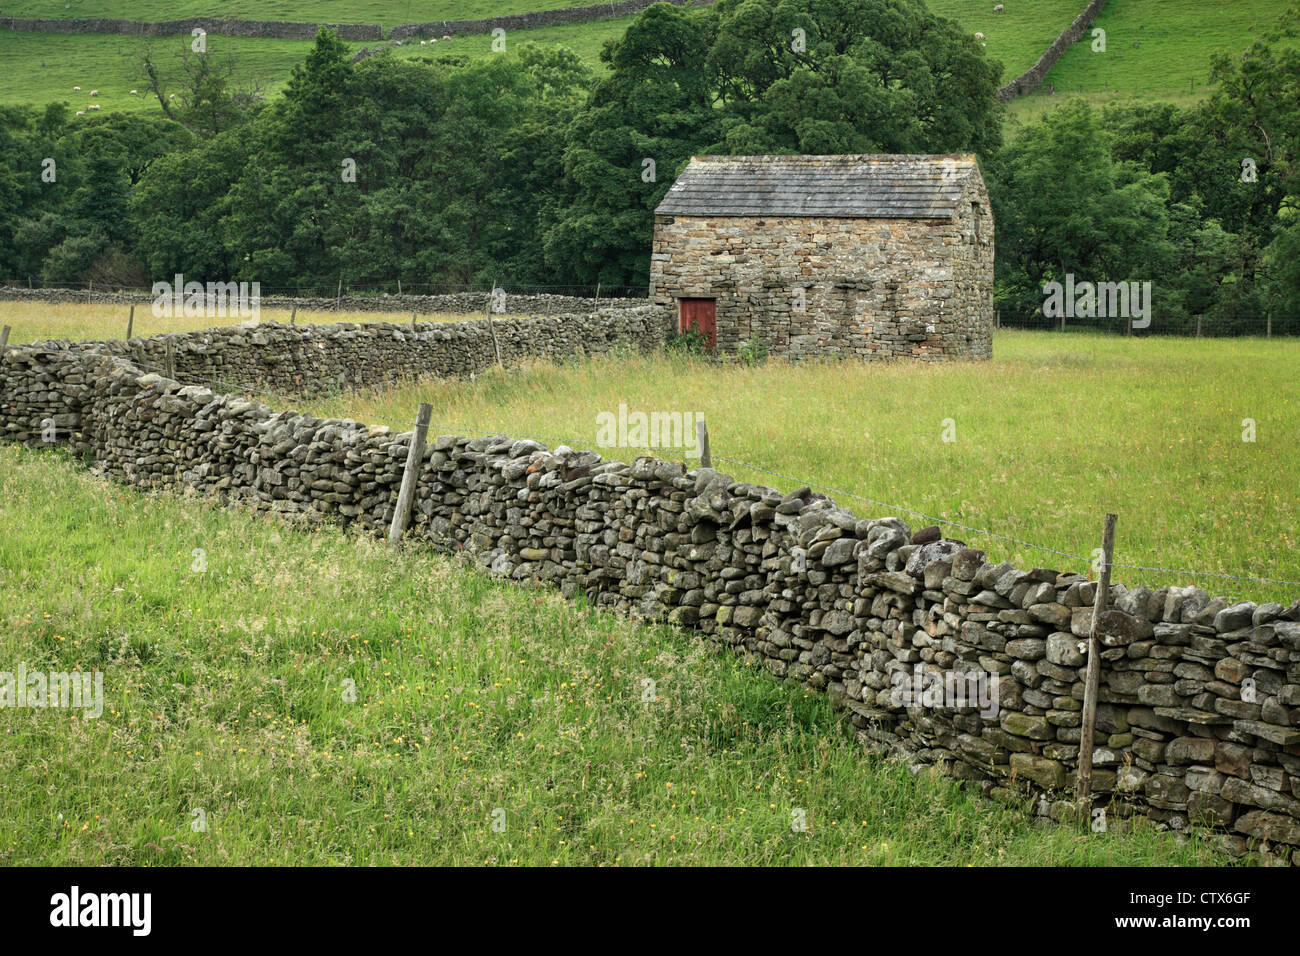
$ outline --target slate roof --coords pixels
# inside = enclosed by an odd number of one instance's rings
[[[732,217],[751,216],[935,219],[952,218],[964,187],[971,177],[981,178],[975,155],[858,155],[734,156],[694,156],[654,212],[658,215]]]

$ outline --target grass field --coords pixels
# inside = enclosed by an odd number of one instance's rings
[[[158,102],[145,94],[147,86],[139,66],[143,54],[152,47],[166,77],[175,73],[180,51],[188,46],[188,38],[174,37],[144,38],[102,34],[62,35],[0,31],[0,71],[6,78],[0,89],[0,104],[41,107],[54,102],[66,102],[72,110],[84,110],[94,102],[105,112],[120,110],[162,115]],[[209,37],[208,50],[234,56],[243,76],[255,78],[268,95],[283,88],[294,65],[304,59],[311,47],[310,41]],[[87,96],[91,88],[100,90],[97,99]],[[140,95],[130,96],[130,89],[139,89]],[[74,85],[83,87],[80,93],[73,91]],[[365,44],[350,44],[355,49]]]
[[[57,339],[93,341],[125,337],[130,311],[130,305],[112,304],[38,303],[0,300],[0,323],[11,326],[10,343],[16,344]],[[196,317],[157,318],[152,315],[149,303],[136,305],[132,327],[133,335],[146,336],[172,332],[196,330],[236,323],[217,319]],[[316,324],[386,322],[404,325],[410,323],[411,313],[311,311],[299,309],[294,320],[299,324]],[[475,314],[431,313],[419,315],[419,322],[450,322],[478,320]],[[291,317],[291,309],[261,308],[260,321],[288,323]]]
[[[1008,109],[1013,125],[1030,120],[1072,96],[1085,96],[1100,103],[1136,97],[1190,104],[1203,97],[1212,52],[1242,50],[1259,31],[1271,27],[1289,0],[1236,0],[1231,4],[1194,0],[1179,4],[1110,0],[1095,24],[1107,31],[1107,52],[1092,53],[1091,38],[1072,47],[1047,78],[1056,95],[1038,94],[1016,100]],[[136,64],[149,43],[158,51],[179,50],[189,38],[146,38],[102,35],[61,36],[0,30],[0,71],[8,77],[0,93],[0,103],[38,106],[61,100],[80,110],[92,101],[83,93],[97,87],[101,109],[158,112],[157,104],[128,90],[144,86]],[[964,0],[929,0],[932,10],[986,36],[986,53],[1004,64],[1004,82],[1029,68],[1082,7],[1080,0],[1042,0],[1009,4],[1006,14],[993,15],[992,6]],[[242,0],[219,8],[222,16],[339,22],[405,23],[439,19],[460,19],[568,5],[564,0],[511,0],[490,4],[483,0],[413,0],[408,4],[373,0],[336,9],[317,0],[285,0],[267,5]],[[16,16],[113,16],[147,20],[218,14],[208,0],[187,0],[178,7],[152,0],[136,5],[113,0],[86,0],[65,10],[58,0],[31,0],[4,10]],[[268,94],[281,91],[293,65],[305,57],[309,42],[209,37],[209,48],[233,53],[244,72],[257,77]],[[506,42],[567,45],[597,70],[604,41],[621,35],[632,18],[512,32]],[[402,58],[451,53],[482,57],[494,55],[488,35],[461,37],[422,47],[417,42],[394,50]],[[71,89],[82,85],[82,96]]]
[[[191,498],[149,495],[96,478],[61,455],[0,446],[0,622],[5,670],[102,671],[105,708],[97,720],[56,709],[0,709],[5,797],[0,803],[0,865],[324,864],[861,864],[1190,865],[1224,863],[1204,838],[1179,841],[1140,822],[1130,831],[1088,835],[1073,827],[1040,827],[1020,808],[1000,806],[928,772],[914,777],[899,760],[868,756],[820,696],[715,652],[688,634],[575,607],[557,594],[498,583],[417,547],[394,554],[372,540],[323,529],[309,533]],[[798,810],[806,814],[806,832],[791,828]]]
[[[153,22],[203,16],[231,19],[279,20],[284,21],[377,24],[389,29],[396,25],[441,20],[481,18],[533,11],[593,5],[593,0],[354,0],[344,3],[333,0],[74,0],[11,0],[3,5],[5,16],[52,19],[101,17]]]
[[[996,338],[993,362],[946,365],[819,363],[716,367],[663,356],[635,361],[617,357],[483,374],[471,382],[428,383],[302,403],[305,410],[408,430],[419,401],[432,402],[435,432],[566,439],[577,447],[596,447],[598,412],[631,409],[705,413],[716,466],[745,479],[790,490],[807,481],[1086,557],[1098,546],[1103,513],[1119,514],[1116,563],[1300,581],[1300,499],[1294,477],[1300,469],[1300,341],[1279,339],[1212,340],[1111,337],[1092,334],[1001,331]],[[1300,596],[1300,587],[1118,569],[1116,579],[1131,586],[1197,583],[1213,594],[1289,602]],[[949,533],[1019,566],[1087,570],[1081,562],[951,527]],[[840,502],[864,517],[897,513],[895,508],[840,497]],[[718,455],[802,479],[794,482],[715,459]],[[630,459],[645,450],[610,448],[600,453]],[[1244,419],[1254,420],[1255,442],[1243,441]],[[901,514],[915,529],[931,523],[927,518]],[[942,440],[947,419],[956,441]],[[665,450],[658,456],[682,458],[684,451]]]
[[[122,110],[162,115],[158,103],[143,93],[147,86],[138,67],[144,53],[152,47],[163,67],[165,77],[178,63],[179,53],[188,46],[189,37],[144,38],[101,34],[59,35],[15,32],[0,29],[0,72],[7,78],[0,88],[0,105],[43,106],[52,102],[65,102],[76,111],[97,103],[103,112]],[[241,74],[256,78],[266,95],[279,93],[286,84],[293,66],[304,59],[312,46],[310,41],[258,39],[211,36],[206,40],[210,51],[234,56]],[[618,19],[513,32],[507,35],[507,51],[524,42],[570,47],[594,69],[603,69],[598,56],[606,39],[622,36],[631,18]],[[443,54],[462,54],[477,58],[498,55],[491,50],[491,36],[484,34],[440,40],[425,47],[414,41],[391,49],[398,58],[430,57]],[[354,42],[346,44],[354,51],[377,43]],[[87,93],[96,88],[101,94],[92,100]],[[139,89],[142,95],[130,96],[130,89]]]
[[[407,430],[419,402],[434,403],[434,430],[561,440],[595,448],[598,412],[629,409],[704,412],[710,425],[713,453],[842,491],[1082,556],[1090,556],[1103,512],[1120,514],[1118,563],[1300,581],[1300,496],[1291,477],[1300,469],[1300,341],[1279,338],[1185,339],[1003,330],[997,334],[993,362],[939,365],[828,363],[717,366],[669,356],[599,358],[562,365],[541,364],[480,375],[474,381],[430,382],[305,402],[268,394],[267,403]],[[0,323],[12,325],[11,342],[121,338],[125,333],[125,306],[0,302]],[[1300,587],[1123,570],[1116,577],[1127,584],[1198,584],[1215,594],[1289,602],[1300,596]],[[1021,565],[1077,569],[1078,562],[981,535],[949,528],[953,535]],[[142,335],[210,326],[212,319],[154,319],[147,308],[137,307],[134,331]],[[298,312],[299,323],[409,321],[409,314]],[[727,464],[738,477],[790,490],[790,481]],[[841,503],[875,517],[887,508],[846,498]],[[606,457],[634,457],[647,449],[601,448]],[[263,309],[262,321],[288,321],[287,310]],[[421,316],[421,321],[465,321],[474,315]],[[810,418],[806,397],[827,395]],[[1242,441],[1246,418],[1254,422],[1254,441]],[[942,440],[946,420],[951,419],[956,441]],[[916,528],[930,521],[902,514]]]
[[[1098,105],[1129,100],[1164,101],[1191,106],[1207,92],[1210,57],[1217,52],[1240,53],[1257,36],[1276,27],[1277,19],[1290,5],[1289,0],[1234,0],[1230,4],[1211,0],[1188,0],[1176,3],[1152,3],[1139,0],[1109,0],[1092,26],[1105,30],[1105,52],[1093,52],[1091,29],[1082,41],[1072,46],[1048,75],[1041,92],[1013,101],[1008,112],[1015,122],[1031,120],[1071,98],[1084,97]],[[1054,86],[1054,95],[1046,92]]]

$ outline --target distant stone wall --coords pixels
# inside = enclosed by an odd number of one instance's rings
[[[189,34],[197,28],[213,35],[239,37],[313,40],[321,27],[328,27],[337,31],[341,39],[355,41],[382,39],[382,26],[362,24],[335,24],[227,19],[200,17],[158,22],[149,22],[104,18],[69,18],[49,19],[0,17],[0,26],[17,31],[74,34],[92,33],[155,36]]]
[[[170,357],[178,377],[187,382],[211,384],[227,392],[233,385],[295,394],[379,386],[425,378],[454,378],[478,373],[496,364],[516,365],[530,358],[561,360],[583,355],[605,354],[619,348],[649,351],[663,348],[668,332],[647,305],[637,309],[608,308],[589,313],[518,317],[485,321],[418,323],[414,326],[380,323],[289,326],[275,323],[175,333],[113,341],[77,343],[41,343],[46,347],[119,356],[162,370]]]
[[[460,292],[434,295],[344,295],[338,298],[323,297],[262,296],[260,301],[261,308],[290,310],[294,307],[309,311],[323,311],[486,315],[491,294],[487,292]],[[502,315],[574,313],[609,308],[633,308],[646,305],[646,298],[597,298],[550,294],[507,294],[498,301]],[[80,290],[27,288],[7,286],[0,288],[0,301],[21,301],[63,303],[96,303],[151,304],[155,296],[146,292],[101,292]]]
[[[473,20],[438,21],[398,26],[391,31],[391,39],[422,38],[489,33],[498,28],[509,31],[534,29],[543,27],[616,18],[638,14],[657,2],[667,2],[678,6],[707,5],[713,0],[647,0],[618,0],[614,2],[523,13]]]
[[[647,458],[628,465],[589,452],[504,437],[433,436],[420,463],[408,538],[453,553],[509,580],[544,583],[595,604],[677,624],[760,662],[770,672],[826,692],[868,743],[944,769],[993,797],[1062,821],[1075,816],[1070,794],[1081,745],[1081,711],[1095,583],[1078,574],[1000,564],[929,527],[915,532],[897,517],[860,518],[806,488],[784,493],[707,469]],[[1228,852],[1244,853],[1252,843],[1300,847],[1300,606],[1230,601],[1193,588],[1113,586],[1097,631],[1103,645],[1092,779],[1112,832],[1137,813],[1172,829],[1214,827]],[[39,446],[48,438],[93,461],[109,475],[144,488],[188,489],[290,515],[326,518],[382,535],[391,521],[411,435],[289,412],[148,373],[128,359],[66,344],[0,350],[0,438]],[[268,342],[260,352],[270,364],[283,353]],[[109,671],[105,692],[120,694]]]
[[[925,360],[982,359],[992,355],[993,227],[985,188],[976,182],[952,220],[686,216],[656,215],[651,264],[651,298],[669,325],[677,321],[677,301],[682,298],[716,298],[717,348],[732,353],[744,342],[762,342],[772,354],[794,357],[916,358]],[[978,235],[970,216],[971,199],[978,202],[984,214]],[[804,306],[800,309],[795,290],[802,290]]]
[[[213,35],[240,37],[312,40],[322,26],[337,30],[342,39],[352,41],[374,41],[384,39],[384,28],[379,25],[342,23],[338,24],[226,19],[202,17],[156,22],[106,18],[32,18],[0,17],[0,27],[18,31],[75,34],[101,33],[151,36],[189,34],[198,27]],[[709,5],[713,0],[619,0],[611,3],[560,8],[470,20],[449,20],[394,26],[389,33],[389,39],[396,40],[489,33],[498,28],[511,31],[618,18],[638,14],[657,2],[667,2],[678,6]]]
[[[1068,47],[1078,41],[1105,5],[1106,0],[1091,0],[1080,15],[1054,40],[1031,68],[1000,89],[997,94],[997,100],[1007,102],[1037,89],[1051,68],[1060,60]]]

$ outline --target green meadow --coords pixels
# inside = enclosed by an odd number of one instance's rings
[[[897,514],[919,529],[938,517],[1000,536],[947,527],[947,533],[1021,566],[1086,571],[1089,564],[1004,539],[1012,538],[1086,558],[1098,547],[1103,514],[1118,513],[1117,564],[1300,581],[1300,489],[1288,477],[1300,472],[1300,343],[1292,339],[1190,339],[1002,330],[996,337],[992,362],[950,364],[770,363],[717,365],[671,356],[594,358],[562,365],[540,364],[480,375],[472,381],[432,382],[299,403],[303,410],[408,430],[419,402],[432,402],[434,428],[449,434],[494,434],[564,440],[577,447],[596,447],[598,413],[629,410],[703,412],[708,423],[715,465],[738,478],[789,490],[813,482],[864,517]],[[1115,579],[1132,586],[1199,585],[1214,594],[1288,603],[1300,596],[1300,587],[1121,569]],[[631,458],[647,449],[597,448],[605,456]],[[649,449],[661,457],[683,458],[685,451]],[[268,403],[283,408],[290,398],[267,396]],[[791,476],[775,478],[748,465]]]
[[[1083,95],[1101,103],[1137,97],[1191,103],[1203,97],[1212,53],[1245,49],[1253,37],[1273,26],[1288,0],[1235,0],[1230,4],[1206,0],[1153,4],[1130,0],[1110,0],[1094,24],[1106,31],[1106,53],[1091,52],[1091,37],[1073,46],[1049,76],[1043,92],[1013,102],[1008,113],[1016,121],[1030,120],[1070,96]],[[72,91],[99,88],[101,110],[159,111],[156,103],[128,93],[143,86],[137,63],[149,47],[165,55],[181,51],[189,38],[38,34],[0,30],[0,70],[7,78],[0,92],[0,104],[37,106],[62,100],[81,110],[93,101]],[[207,0],[121,2],[117,0],[87,0],[68,8],[58,0],[29,0],[3,9],[16,17],[104,16],[141,20],[162,20],[200,15],[319,22],[378,23],[387,29],[402,23],[474,18],[585,4],[571,0],[411,0],[407,3],[367,0],[343,8],[313,0],[280,0],[268,3],[240,0],[217,7]],[[930,0],[929,7],[974,32],[984,32],[987,55],[1004,64],[1004,82],[1030,67],[1065,26],[1083,9],[1082,0],[1042,0],[1008,3],[1004,14],[993,14],[993,4],[966,0]],[[209,47],[230,54],[269,94],[281,90],[293,65],[306,56],[310,42],[210,36]],[[567,46],[593,67],[603,69],[598,56],[606,40],[621,36],[631,17],[508,33],[506,46],[523,42]],[[421,46],[416,40],[393,50],[399,58],[447,53],[481,57],[494,55],[490,36],[479,34]],[[353,50],[376,43],[350,43]]]
[[[1165,835],[1142,821],[1101,834],[1035,823],[1024,807],[994,803],[928,770],[914,776],[903,761],[869,755],[821,696],[716,650],[692,635],[573,605],[556,593],[497,582],[415,545],[393,552],[374,540],[326,528],[308,530],[192,498],[141,492],[98,478],[60,453],[0,446],[0,628],[5,670],[101,672],[104,708],[98,718],[65,709],[1,708],[0,865],[741,865],[1197,865],[1226,863],[1209,837]]]

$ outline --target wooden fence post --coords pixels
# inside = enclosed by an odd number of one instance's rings
[[[1266,335],[1269,339],[1272,335],[1272,316],[1271,312],[1267,314],[1267,330]]]
[[[416,328],[417,320],[417,313],[413,312],[412,317],[411,323],[413,332]]]
[[[167,378],[175,380],[175,360],[174,347],[173,343],[168,342],[165,347],[164,371]]]
[[[487,317],[489,332],[493,344],[496,363],[500,366],[504,368],[499,345],[499,341],[496,334],[492,315],[493,303],[496,291],[495,283],[494,282],[492,291],[489,295],[487,305]]]
[[[399,298],[402,294],[402,287],[400,277],[397,280],[397,288]]]
[[[336,294],[336,311],[338,311],[340,307],[341,300],[342,284],[342,279],[340,278],[337,289]]]
[[[697,446],[700,453],[700,463],[701,467],[708,468],[712,468],[708,428],[702,415],[697,417],[696,425],[697,437]]]
[[[391,523],[388,543],[393,546],[399,543],[406,529],[410,516],[416,487],[421,469],[432,408],[430,403],[421,403],[418,409],[416,422],[409,449],[395,512]]]
[[[1091,808],[1092,761],[1100,669],[1101,646],[1097,631],[1100,618],[1107,608],[1109,599],[1110,573],[1113,556],[1114,538],[1117,515],[1107,513],[1104,519],[1101,570],[1094,602],[1094,611],[1089,635],[1076,789],[1076,805],[1085,822],[1090,822]]]
[[[290,325],[293,326],[296,324],[296,301],[292,308],[291,315]]]
[[[128,324],[126,332],[126,339],[129,340],[133,334],[133,324],[135,305],[131,305],[128,320]]]
[[[4,325],[0,330],[0,349],[7,345],[11,329],[9,325]]]
[[[1198,314],[1197,319],[1197,326],[1196,337],[1199,338],[1202,336],[1202,316]]]

